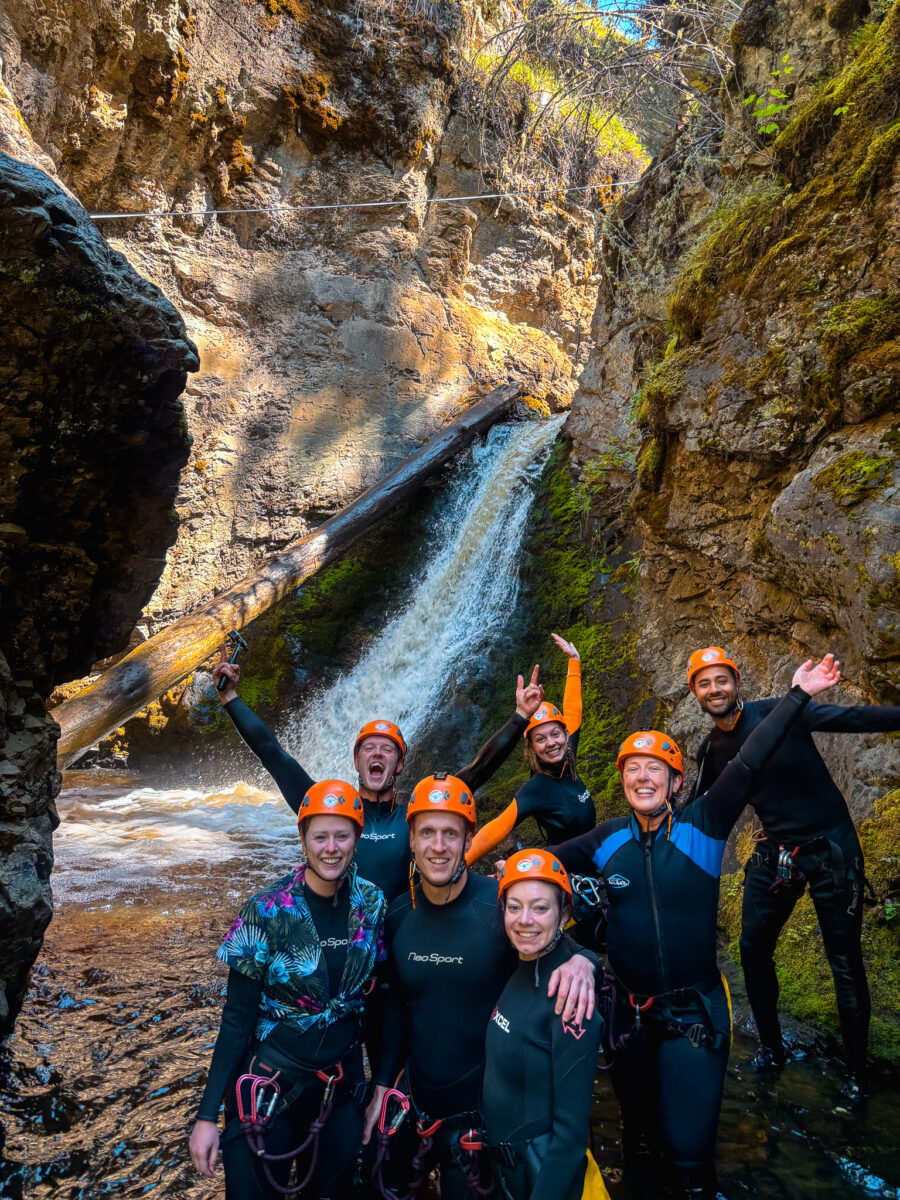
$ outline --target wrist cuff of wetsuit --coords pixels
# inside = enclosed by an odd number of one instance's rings
[[[520,724],[523,730],[526,728],[530,719],[522,715],[515,709],[512,719]]]
[[[576,675],[580,677],[580,671],[581,663],[580,659],[570,657],[568,661],[568,666],[567,675]]]
[[[202,1105],[196,1114],[195,1119],[197,1121],[207,1121],[218,1125],[219,1114],[221,1106],[214,1111],[216,1112],[207,1111]]]
[[[803,706],[809,702],[813,697],[799,685],[795,685],[790,688],[788,695],[789,694]]]

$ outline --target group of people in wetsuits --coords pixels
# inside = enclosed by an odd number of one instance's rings
[[[683,758],[673,739],[656,730],[627,737],[617,757],[628,813],[596,826],[595,808],[575,762],[581,717],[580,664],[575,646],[553,635],[570,662],[562,709],[545,702],[537,673],[518,681],[515,712],[468,765],[421,779],[406,802],[396,791],[408,749],[398,726],[379,718],[362,727],[353,748],[359,784],[313,780],[237,695],[240,667],[223,662],[213,674],[228,681],[221,698],[240,735],[262,761],[298,818],[304,862],[245,903],[218,952],[230,969],[222,1023],[190,1142],[193,1164],[211,1178],[221,1149],[228,1200],[279,1196],[414,1198],[434,1171],[444,1200],[493,1195],[510,1200],[598,1200],[607,1193],[589,1149],[589,1115],[598,1057],[602,1050],[621,1109],[626,1180],[634,1196],[715,1197],[714,1146],[731,1036],[730,1001],[715,958],[718,887],[726,839],[746,803],[754,805],[764,827],[746,873],[742,961],[762,1043],[753,1065],[773,1070],[784,1063],[772,956],[779,931],[808,882],[834,975],[849,1070],[848,1096],[863,1093],[869,1006],[860,946],[862,855],[849,813],[811,739],[812,731],[900,729],[900,707],[826,707],[809,701],[841,678],[833,655],[799,668],[783,699],[742,703],[738,667],[718,646],[696,651],[688,665],[688,685],[715,725],[699,751],[697,784],[682,804]],[[531,776],[500,816],[478,829],[474,794],[524,736]],[[470,869],[530,815],[552,845],[521,849],[496,863],[493,877]]]

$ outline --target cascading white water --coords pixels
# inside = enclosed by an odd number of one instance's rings
[[[532,485],[545,462],[565,416],[559,416],[547,422],[494,427],[483,445],[472,450],[473,465],[457,473],[450,502],[431,541],[424,574],[404,610],[394,617],[356,666],[314,699],[315,721],[293,720],[282,728],[281,740],[315,778],[353,778],[352,737],[365,722],[380,716],[396,722],[411,744],[447,692],[448,684],[468,662],[476,659],[508,622],[519,594],[518,562],[533,495]]]
[[[518,594],[518,561],[533,497],[532,484],[544,465],[564,417],[547,422],[497,426],[460,467],[449,484],[443,509],[423,558],[422,576],[402,611],[394,617],[356,666],[313,699],[315,718],[308,731],[295,715],[278,735],[314,777],[354,777],[351,754],[353,735],[366,720],[382,715],[397,722],[411,742],[434,711],[443,711],[454,678],[467,678],[514,613]],[[63,823],[55,838],[54,892],[57,899],[106,900],[160,886],[167,893],[190,893],[225,871],[231,893],[258,885],[260,874],[270,877],[291,866],[297,851],[296,819],[281,798],[232,782],[213,795],[199,790],[107,787],[63,790],[58,802]]]

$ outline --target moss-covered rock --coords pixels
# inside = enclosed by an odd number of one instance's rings
[[[868,492],[878,487],[885,478],[894,460],[892,455],[870,456],[858,450],[845,455],[813,477],[813,484],[821,490],[828,490],[837,502],[845,506],[856,504]]]

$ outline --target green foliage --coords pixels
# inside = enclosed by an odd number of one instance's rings
[[[791,108],[792,101],[788,95],[780,86],[772,85],[766,92],[759,94],[752,93],[741,102],[745,108],[753,105],[751,115],[754,120],[761,123],[757,131],[761,134],[770,134],[778,132],[780,125],[770,119],[774,116]],[[781,67],[771,72],[772,79],[783,80],[795,69],[789,62],[789,54],[784,54],[781,60]]]
[[[821,490],[830,492],[834,498],[845,507],[858,503],[866,493],[881,485],[894,459],[890,456],[869,456],[861,451],[853,451],[843,456],[813,477],[812,484]]]
[[[897,952],[897,916],[900,909],[900,790],[894,790],[876,802],[872,817],[861,824],[859,831],[866,862],[866,874],[879,898],[877,903],[867,903],[863,924],[863,945],[873,1003],[870,1047],[872,1055],[900,1065],[900,1024],[898,1006],[900,994],[900,956]],[[776,954],[781,1009],[839,1040],[840,1026],[835,1003],[833,984],[813,904],[806,893],[797,905],[781,936]],[[741,918],[742,872],[722,878],[720,921],[729,940],[731,956],[739,962],[737,943]]]

